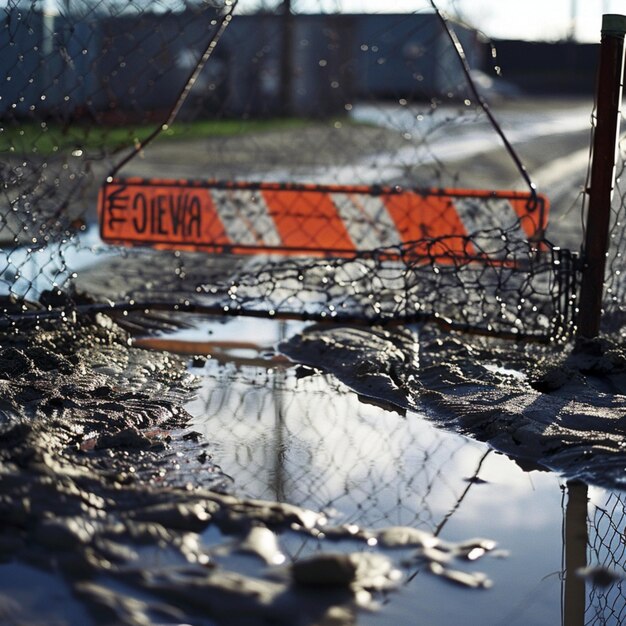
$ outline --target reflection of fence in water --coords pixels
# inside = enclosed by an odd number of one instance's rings
[[[588,525],[589,530],[588,551],[590,565],[603,567],[619,576],[623,576],[626,563],[626,493],[608,492],[605,499],[595,504],[591,510]],[[587,584],[587,598],[584,619],[585,626],[622,625],[626,620],[626,581],[622,579],[609,581],[604,586],[600,578]]]
[[[246,367],[236,370],[230,366],[217,368],[211,360],[207,366],[209,373],[189,409],[196,417],[194,426],[211,441],[215,438],[216,460],[225,472],[235,477],[235,490],[251,496],[275,499],[319,510],[338,511],[338,520],[373,527],[396,524],[418,526],[434,531],[460,498],[468,485],[459,477],[467,475],[467,467],[478,467],[485,450],[478,444],[442,433],[414,414],[407,418],[358,401],[355,394],[346,392],[328,377],[314,376],[298,379],[293,373],[278,369],[269,371]]]
[[[196,398],[188,407],[195,418],[194,428],[202,432],[212,444],[218,464],[235,478],[235,491],[254,497],[277,499],[302,506],[336,513],[335,521],[377,528],[396,524],[420,527],[438,533],[460,506],[472,484],[471,473],[477,476],[486,452],[481,445],[439,431],[417,415],[402,416],[362,402],[328,376],[313,375],[298,379],[294,371],[219,364],[214,360],[207,363],[203,383]],[[626,506],[623,493],[593,491],[593,505],[588,507],[588,488],[582,484],[568,484],[568,504],[564,511],[563,626],[602,626],[622,624],[626,616],[626,593],[623,580],[610,581],[605,587],[601,578],[580,578],[578,567],[603,567],[622,575],[626,558]]]
[[[624,579],[624,568],[626,560],[626,509],[625,494],[615,491],[593,490],[590,497],[588,485],[577,481],[567,483],[567,503],[563,512],[562,614],[561,621],[564,626],[621,626],[626,618],[626,583]]]

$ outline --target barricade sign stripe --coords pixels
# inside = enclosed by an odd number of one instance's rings
[[[356,252],[356,247],[352,241],[333,201],[330,194],[317,191],[265,190],[263,194],[282,240],[283,246],[290,249],[306,251],[311,249],[318,250],[339,250]]]
[[[359,248],[372,249],[379,247],[390,247],[398,244],[401,239],[394,223],[389,214],[381,196],[351,193],[332,193],[332,199],[352,239]]]
[[[539,196],[540,207],[534,210],[529,210],[529,200],[519,199],[514,198],[510,200],[511,205],[519,218],[521,226],[525,232],[529,240],[539,241],[544,238],[545,230],[547,226],[547,215],[548,203],[544,196]]]
[[[427,196],[411,192],[401,194],[385,195],[384,199],[386,206],[394,221],[403,242],[420,241],[416,252],[430,256],[458,256],[475,255],[476,251],[467,240],[468,233],[461,221],[451,198],[443,196]],[[432,245],[428,242],[432,240],[442,240]]]
[[[480,233],[492,230],[517,228],[520,238],[541,244],[547,220],[548,201],[542,196],[519,192],[442,189],[420,190],[389,187],[291,184],[127,178],[110,180],[102,188],[99,197],[99,217],[102,240],[112,243],[175,249],[227,251],[243,254],[273,253],[347,256],[393,246],[407,246],[411,254],[438,260],[455,257],[496,260],[505,252],[482,247]]]
[[[282,242],[271,217],[269,209],[262,193],[256,190],[233,189],[212,189],[211,194],[213,202],[231,241],[248,246],[273,247],[281,246]]]
[[[505,231],[512,234],[513,239],[522,241],[528,238],[510,201],[503,198],[494,198],[484,199],[467,197],[469,198],[456,198],[454,204],[461,220],[471,236],[475,246],[481,254],[486,254],[490,256],[502,256],[506,254],[506,248],[503,244],[501,234]],[[494,215],[499,217],[494,223]]]

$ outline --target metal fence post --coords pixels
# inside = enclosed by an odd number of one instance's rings
[[[626,33],[626,15],[606,14],[603,16],[596,104],[597,122],[594,136],[587,223],[584,253],[584,264],[581,284],[577,334],[577,338],[593,338],[599,334],[606,258],[608,247],[610,214],[615,172],[624,69],[624,37]]]

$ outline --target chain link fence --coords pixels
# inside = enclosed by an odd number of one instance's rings
[[[623,274],[624,254],[626,247],[626,240],[624,232],[624,215],[626,208],[626,197],[624,187],[624,172],[626,165],[626,145],[622,138],[618,147],[615,190],[612,204],[609,246],[605,279],[605,288],[603,304],[602,330],[612,336],[624,337],[624,329],[626,325],[625,310],[625,283]]]
[[[6,87],[0,100],[3,197],[1,224],[5,325],[111,303],[120,310],[166,307],[211,312],[376,322],[435,319],[453,327],[512,336],[557,337],[571,330],[576,277],[571,253],[554,247],[543,238],[547,211],[512,158],[509,174],[519,195],[464,194],[459,190],[496,187],[485,173],[485,153],[502,143],[467,70],[484,67],[488,49],[476,30],[439,19],[432,10],[403,15],[346,15],[323,10],[306,14],[286,5],[235,10],[232,4],[197,2],[86,2],[47,3],[7,2],[2,15],[0,75]],[[109,242],[153,247],[127,250],[101,243],[95,230],[98,189],[108,180],[100,199],[101,234]],[[122,218],[115,199],[137,181],[153,191],[130,196]],[[106,228],[124,221],[139,237]],[[457,56],[455,41],[465,50],[465,66]],[[176,189],[175,195],[162,193],[164,183]],[[175,255],[153,249],[175,247]]]

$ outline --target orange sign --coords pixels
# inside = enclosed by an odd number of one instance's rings
[[[407,244],[414,255],[486,258],[496,252],[477,245],[475,237],[517,230],[520,238],[541,243],[546,225],[548,203],[545,197],[522,192],[439,189],[420,190],[388,187],[221,182],[129,178],[111,180],[102,187],[99,198],[99,215],[102,240],[112,243],[128,245],[147,245],[164,248],[232,252],[242,254],[269,253],[351,256],[359,252]]]

